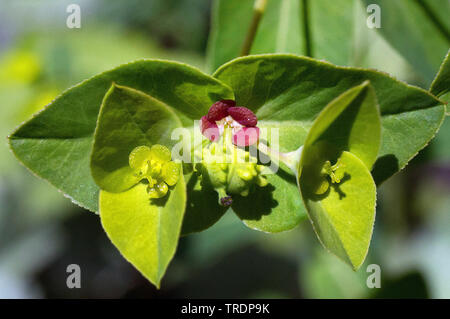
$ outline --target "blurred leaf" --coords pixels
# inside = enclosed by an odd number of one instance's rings
[[[126,192],[118,193],[109,193],[101,190],[100,197],[100,215],[102,224],[110,239],[128,261],[132,263],[140,272],[158,288],[169,263],[174,256],[179,238],[186,201],[186,190],[182,172],[180,172],[180,179],[167,196],[151,200],[147,192],[147,185],[140,183]]]
[[[311,48],[313,57],[319,59],[324,59],[338,65],[353,65],[354,37],[355,24],[354,20],[356,0],[307,0],[309,4],[308,14],[311,33]]]
[[[366,296],[369,290],[366,285],[367,272],[361,270],[357,272],[352,271],[349,267],[342,263],[337,263],[334,257],[326,252],[322,249],[316,249],[313,256],[307,260],[305,265],[301,269],[301,286],[306,298],[362,298]]]
[[[306,133],[321,110],[333,99],[345,91],[369,79],[374,88],[379,102],[382,119],[382,140],[381,149],[372,172],[377,183],[380,183],[405,166],[410,159],[416,155],[418,151],[424,147],[435,134],[442,122],[445,108],[441,102],[424,90],[405,84],[377,71],[337,67],[330,64],[302,57],[287,55],[266,55],[238,58],[228,63],[217,70],[214,76],[233,88],[238,105],[246,106],[255,112],[262,126],[275,126],[280,128],[280,148],[282,152],[295,150],[304,143]]]
[[[2,58],[0,65],[0,84],[3,86],[14,84],[29,84],[36,80],[39,75],[42,67],[41,62],[37,56],[31,52],[27,51],[12,51]]]
[[[448,16],[450,13],[450,4],[448,1],[434,0],[419,0],[415,1],[405,0],[363,0],[366,5],[373,4],[379,5],[381,9],[381,27],[379,30],[384,37],[388,40],[393,47],[397,50],[431,83],[438,68],[450,45],[450,26]]]
[[[171,133],[174,128],[181,127],[181,123],[174,113],[170,110],[168,106],[141,92],[133,89],[113,84],[106,94],[101,107],[96,130],[91,158],[91,168],[92,176],[99,187],[109,192],[122,192],[137,184],[142,177],[135,174],[129,163],[129,156],[133,149],[139,146],[151,146],[155,144],[161,144],[165,146],[173,146],[174,142],[171,138]]]
[[[389,278],[384,280],[381,285],[381,289],[375,289],[372,291],[371,298],[382,299],[430,299],[429,289],[427,285],[426,281],[423,275],[419,272],[413,271],[394,278]]]
[[[309,55],[318,59],[323,59],[339,65],[366,66],[396,73],[401,72],[402,77],[406,78],[401,68],[408,68],[407,76],[416,82],[428,87],[450,43],[449,35],[450,25],[447,18],[450,11],[450,3],[439,0],[398,1],[320,0],[309,1],[289,0],[273,1],[269,0],[266,10],[262,18],[251,50],[251,54],[268,53],[294,53],[300,55]],[[253,0],[217,0],[214,7],[208,51],[209,69],[216,69],[222,64],[234,58],[238,57],[253,14]],[[366,7],[373,3],[381,5],[381,29],[369,29],[366,25],[367,14]],[[414,70],[393,52],[381,59],[371,52],[393,51],[389,45],[383,44],[375,33],[382,34],[397,51],[413,66]],[[422,76],[416,76],[415,72]]]
[[[149,1],[141,0],[129,0],[126,2],[112,2],[108,0],[99,0],[93,3],[96,7],[96,12],[94,18],[97,20],[104,19],[107,25],[112,24],[121,26],[121,29],[125,29],[129,31],[138,31],[146,34],[148,39],[151,37],[170,49],[179,47],[184,49],[201,51],[204,45],[205,32],[207,28],[208,21],[204,18],[208,14],[209,1],[201,0],[153,0]]]
[[[445,165],[450,163],[450,117],[447,116],[439,130],[439,134],[437,134],[435,138],[431,141],[430,146],[433,155],[431,161],[435,163],[441,163]]]
[[[207,112],[210,106],[218,100],[233,98],[233,94],[230,89],[214,79],[189,66],[179,63],[155,60],[144,60],[123,65],[94,77],[66,91],[49,105],[46,109],[21,126],[10,136],[10,145],[18,159],[39,176],[47,180],[66,194],[81,206],[93,211],[97,211],[98,199],[98,188],[91,175],[89,165],[91,148],[99,110],[103,97],[113,82],[132,87],[150,95],[171,107],[177,114],[185,125],[191,126],[194,119],[198,119]]]
[[[356,0],[336,0],[332,1],[326,0],[303,1],[299,0],[268,0],[266,9],[260,22],[251,50],[251,54],[272,53],[292,53],[300,55],[312,54],[313,58],[324,59],[336,64],[345,65],[352,64],[354,52],[354,32],[355,26],[354,19]],[[254,0],[216,0],[213,7],[212,22],[208,51],[208,57],[210,69],[215,70],[222,64],[239,56],[244,40],[252,19]],[[308,31],[309,39],[305,37]],[[363,15],[362,10],[358,14]]]
[[[300,53],[305,51],[303,36],[303,26],[300,21],[302,5],[299,0],[284,0],[274,1],[268,0],[267,7],[259,27],[251,50],[251,54],[271,53]],[[245,30],[247,29],[242,29],[241,32]]]
[[[208,49],[208,59],[211,70],[214,70],[224,63],[239,56],[246,34],[251,22],[253,13],[254,0],[215,0],[213,5],[212,24]],[[265,53],[303,53],[302,26],[299,18],[301,13],[299,0],[280,0],[276,1],[268,0],[267,6],[259,26],[251,51],[252,54]]]

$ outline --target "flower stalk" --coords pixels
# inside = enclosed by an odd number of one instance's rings
[[[277,160],[278,162],[282,162],[291,170],[294,175],[298,178],[298,169],[303,148],[303,146],[301,146],[296,150],[286,153],[275,151],[265,144],[259,141],[258,146],[258,150],[265,154],[271,158]]]
[[[244,56],[249,55],[251,48],[255,38],[258,27],[265,10],[267,4],[267,0],[255,0],[255,1],[252,20],[250,25],[243,45],[241,51],[240,56]]]

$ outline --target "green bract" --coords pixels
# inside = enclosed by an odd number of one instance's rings
[[[322,244],[329,250],[351,265],[354,269],[358,269],[364,260],[367,253],[372,232],[375,214],[376,188],[370,170],[377,157],[381,139],[380,133],[381,129],[379,110],[374,91],[367,81],[361,85],[347,91],[331,102],[327,106],[319,115],[309,132],[303,148],[298,168],[298,181],[300,190],[314,228]]]
[[[136,147],[144,145],[150,146],[154,144],[160,144],[171,146],[175,143],[170,139],[170,132],[174,129],[181,126],[181,122],[172,110],[159,101],[137,90],[113,84],[104,97],[98,118],[91,158],[91,172],[95,182],[100,188],[109,192],[122,192],[137,184],[143,177],[136,172],[138,159],[130,160],[130,156]],[[135,155],[145,157],[145,149]],[[167,148],[168,153],[166,161],[170,161],[170,152]],[[152,157],[159,156],[158,152],[154,152]],[[148,156],[152,156],[150,148]]]
[[[120,251],[125,258],[130,262],[147,278],[158,287],[168,265],[175,253],[180,233],[186,202],[186,187],[181,173],[180,179],[168,196],[150,201],[146,184],[140,184],[127,191],[120,193],[112,193],[101,191],[99,204],[101,221],[102,225],[112,242]]]
[[[203,230],[213,225],[227,210],[222,199],[232,195],[230,212],[234,212],[249,228],[271,233],[292,229],[308,216],[324,246],[357,269],[364,260],[370,241],[375,215],[375,182],[379,183],[403,168],[414,155],[427,144],[437,131],[445,115],[445,106],[431,93],[403,83],[377,71],[341,67],[304,57],[282,54],[240,57],[222,66],[211,76],[186,65],[169,61],[147,60],[133,62],[93,77],[66,91],[43,110],[16,130],[10,137],[11,148],[19,160],[37,175],[47,180],[80,205],[99,213],[104,230],[122,254],[157,287],[175,252],[179,236]],[[200,132],[194,121],[206,116],[211,105],[219,100],[232,100],[254,112],[258,119],[257,128],[279,133],[279,152],[273,150],[268,137],[261,138],[257,147],[274,161],[281,160],[279,169],[261,160],[244,163],[233,161],[227,163],[203,161],[199,163],[181,162],[176,150],[178,146],[195,140],[192,135]],[[430,91],[437,94],[448,92],[446,63]],[[210,156],[217,145],[208,141],[200,152]],[[248,149],[238,149],[231,143],[226,147],[250,159]],[[174,133],[179,128],[191,135],[181,142]],[[276,12],[287,10],[284,3]]]
[[[170,135],[171,130],[181,126],[181,122],[169,107],[157,100],[137,90],[113,84],[105,96],[99,114],[91,158],[91,170],[93,178],[101,189],[100,194],[99,207],[102,224],[107,234],[126,259],[132,263],[153,283],[158,286],[167,266],[175,252],[181,228],[186,202],[186,188],[181,171],[180,163],[171,162],[171,152],[167,147],[159,144],[173,145]]]

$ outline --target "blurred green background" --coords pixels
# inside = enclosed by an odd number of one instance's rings
[[[122,1],[100,0],[91,1],[39,0],[1,0],[0,5],[0,134],[3,138],[0,148],[0,298],[218,298],[404,298],[411,297],[450,298],[450,154],[450,125],[448,117],[437,136],[404,170],[379,187],[376,223],[368,258],[359,271],[355,272],[321,247],[309,223],[305,222],[292,231],[274,235],[265,234],[248,229],[232,214],[226,214],[216,225],[204,232],[181,238],[177,252],[158,291],[122,258],[103,232],[97,216],[74,205],[47,182],[37,178],[18,163],[8,148],[6,137],[17,126],[48,103],[65,89],[89,77],[122,63],[141,58],[161,58],[182,61],[209,72],[207,52],[212,4],[210,0],[132,0]],[[351,65],[376,68],[426,89],[430,84],[429,68],[437,72],[439,67],[420,68],[420,57],[404,55],[395,40],[363,27],[353,31],[355,48]],[[81,6],[82,29],[69,29],[66,25],[66,8],[72,2]],[[66,266],[73,263],[81,265],[81,289],[68,289],[66,285]],[[381,267],[382,281],[380,289],[369,289],[366,285],[368,264],[377,264]],[[326,14],[340,23],[341,16],[317,8],[315,16]],[[333,50],[328,50],[321,58],[333,61]],[[365,11],[362,5],[356,15],[365,20]],[[319,42],[316,47],[319,53],[321,47]]]

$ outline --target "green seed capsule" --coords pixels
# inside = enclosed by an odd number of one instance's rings
[[[267,180],[261,175],[263,169],[263,165],[258,165],[254,161],[250,161],[251,158],[249,152],[235,147],[232,148],[233,152],[228,158],[234,159],[231,163],[214,163],[211,159],[216,149],[212,144],[209,148],[205,148],[202,153],[204,161],[199,165],[202,178],[202,187],[211,187],[216,190],[219,195],[219,204],[226,206],[232,203],[230,195],[248,196],[255,186],[264,187],[268,184]],[[241,159],[247,159],[244,161]]]

